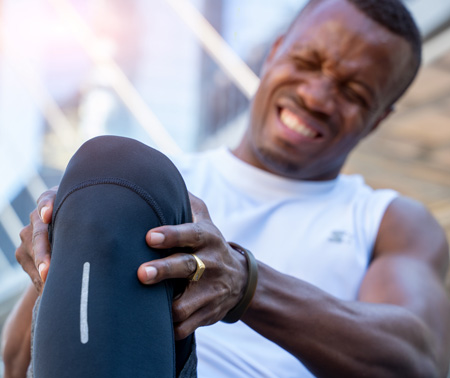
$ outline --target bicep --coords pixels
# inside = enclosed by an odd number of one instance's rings
[[[423,323],[433,339],[440,355],[445,357],[450,351],[450,305],[443,280],[448,267],[448,244],[443,230],[423,206],[412,200],[401,198],[393,202],[388,209],[382,221],[375,247],[373,259],[360,288],[359,298],[362,302],[381,303],[396,305],[406,309]]]
[[[449,252],[448,245],[444,231],[433,217],[422,204],[410,199],[401,197],[393,201],[387,210],[381,222],[373,253],[373,257],[360,291],[360,299],[378,302],[384,302],[407,306],[417,301],[424,302],[441,293],[445,293],[444,280],[448,268]]]
[[[362,302],[383,303],[397,305],[407,309],[433,327],[441,323],[446,324],[450,315],[450,308],[447,296],[442,280],[432,267],[413,257],[401,255],[394,255],[381,257],[373,261],[360,287],[359,298]],[[439,334],[440,327],[436,328]]]
[[[443,280],[447,272],[449,260],[449,248],[445,233],[434,217],[430,213],[421,203],[405,197],[399,197],[393,201],[387,209],[380,226],[373,253],[373,263],[382,257],[400,256],[409,257],[429,266]]]

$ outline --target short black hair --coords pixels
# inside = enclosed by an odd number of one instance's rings
[[[421,64],[422,56],[422,38],[416,23],[413,18],[410,12],[400,0],[343,0],[352,4],[369,18],[387,29],[394,34],[399,36],[408,42],[411,48],[411,54],[412,58],[408,70],[404,74],[398,89],[392,99],[392,103],[398,100],[408,88],[416,76]],[[294,24],[297,18],[309,7],[323,0],[310,0],[294,20],[292,24]]]

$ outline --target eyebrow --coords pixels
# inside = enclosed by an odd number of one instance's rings
[[[312,59],[322,63],[325,60],[319,50],[313,45],[299,41],[298,41],[292,45],[291,53],[297,54],[301,54],[307,52],[311,53]],[[375,99],[375,93],[371,87],[363,81],[354,78],[353,75],[349,75],[346,81],[350,83],[354,83],[364,88],[373,99]]]

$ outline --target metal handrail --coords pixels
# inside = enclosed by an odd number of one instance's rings
[[[171,154],[175,154],[181,152],[180,148],[172,137],[148,106],[129,80],[114,60],[108,55],[99,53],[99,44],[94,34],[75,9],[67,0],[48,0],[59,14],[63,17],[71,28],[74,36],[78,41],[95,64],[108,72],[107,79],[110,86],[134,116],[143,128],[156,144],[161,151]]]
[[[252,98],[259,84],[259,79],[243,60],[239,57],[229,45],[215,29],[197,9],[188,0],[165,0],[193,33],[205,50],[211,57],[222,69],[234,83],[245,95],[248,99]]]

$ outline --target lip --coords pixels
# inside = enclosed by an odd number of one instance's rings
[[[277,122],[277,128],[283,137],[285,139],[295,144],[298,143],[320,143],[324,140],[326,136],[326,132],[323,126],[313,121],[307,116],[292,106],[284,104],[279,104],[275,106]],[[287,109],[298,117],[302,124],[314,131],[318,134],[316,137],[312,138],[301,134],[289,128],[282,122],[281,117],[281,113],[282,109]]]

